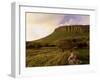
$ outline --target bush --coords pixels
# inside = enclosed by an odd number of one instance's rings
[[[69,50],[79,48],[89,48],[89,40],[86,38],[72,38],[68,39],[60,40],[57,44],[59,45],[57,45],[61,50],[62,48],[63,53],[65,50]]]
[[[63,53],[66,49],[67,50],[73,49],[75,44],[71,41],[73,40],[63,40],[59,41],[58,47],[61,49],[62,49]]]
[[[30,43],[26,43],[26,48],[31,48],[29,49],[33,48],[37,49],[42,47],[42,45],[40,43],[36,42],[28,42]]]

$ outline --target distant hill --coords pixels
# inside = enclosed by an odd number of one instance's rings
[[[70,38],[82,38],[83,37],[88,38],[89,36],[89,25],[73,25],[69,26],[61,26],[56,29],[55,30],[52,34],[44,38],[38,40],[32,41],[28,41],[30,42],[34,42],[47,43],[51,43],[55,44],[60,40],[62,40]]]

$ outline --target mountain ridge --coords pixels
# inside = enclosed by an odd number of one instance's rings
[[[72,37],[78,37],[79,36],[80,37],[81,34],[81,37],[83,37],[86,36],[87,34],[86,32],[89,32],[88,28],[89,29],[89,25],[70,25],[70,26],[64,25],[64,26],[61,26],[55,29],[53,33],[43,38],[39,39],[39,40],[34,40],[34,41],[27,41],[27,42],[43,42],[43,43],[52,43],[53,42],[59,41],[60,39],[72,38]],[[72,31],[72,30],[70,31],[68,33],[67,28],[69,27],[70,28],[74,30],[73,28],[79,29],[78,28],[82,28],[82,30],[86,29],[86,32],[84,33],[83,32],[79,32],[79,31]],[[77,27],[77,28],[76,28]]]

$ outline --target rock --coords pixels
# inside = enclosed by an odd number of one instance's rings
[[[69,57],[68,58],[68,63],[69,65],[80,64],[81,61],[78,59],[78,55],[77,55],[73,52],[71,52]]]

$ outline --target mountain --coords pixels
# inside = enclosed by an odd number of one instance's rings
[[[34,42],[47,43],[51,43],[56,44],[58,41],[71,38],[76,38],[87,37],[88,39],[89,35],[89,25],[74,25],[68,26],[64,25],[66,26],[61,26],[55,29],[55,31],[50,35],[44,38],[38,40],[32,41],[29,42]]]

